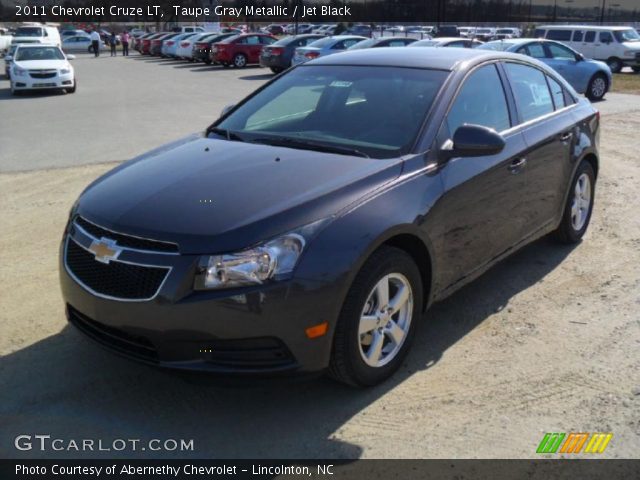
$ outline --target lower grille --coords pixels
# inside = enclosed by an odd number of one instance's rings
[[[208,342],[205,347],[201,350],[204,360],[217,366],[238,369],[249,368],[253,369],[264,368],[271,368],[290,365],[294,362],[293,356],[282,342],[274,338],[253,338],[249,339],[227,340],[216,340]]]
[[[107,264],[96,261],[94,255],[83,248],[70,238],[67,241],[65,261],[68,270],[78,282],[96,294],[122,300],[150,300],[156,295],[169,271],[167,267],[144,266],[125,263],[113,260]]]
[[[99,342],[121,352],[134,357],[149,361],[157,361],[158,357],[157,350],[150,341],[143,337],[131,335],[118,329],[104,325],[89,318],[78,311],[67,305],[68,318],[70,322],[84,333]]]

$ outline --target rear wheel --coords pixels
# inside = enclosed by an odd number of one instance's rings
[[[405,251],[392,247],[382,247],[369,258],[356,277],[345,300],[336,326],[329,369],[329,374],[336,380],[355,386],[370,386],[381,382],[393,374],[400,366],[409,349],[422,307],[423,295],[421,275],[413,259]]]
[[[610,57],[606,62],[610,68],[613,74],[614,73],[620,73],[623,67],[623,63],[622,62],[619,58],[615,57]]]
[[[597,73],[590,80],[585,94],[589,100],[593,101],[597,101],[602,100],[608,89],[608,81],[605,75],[601,73]]]
[[[590,221],[593,207],[595,188],[595,173],[591,164],[587,161],[582,161],[575,174],[564,210],[563,217],[558,228],[554,233],[555,238],[563,243],[576,243],[580,241],[586,231]]]
[[[221,62],[221,65],[225,68],[229,68],[230,66],[231,65],[227,62]]]
[[[245,67],[247,63],[247,59],[245,55],[240,53],[235,55],[233,59],[233,63],[234,67],[239,68],[243,68]]]

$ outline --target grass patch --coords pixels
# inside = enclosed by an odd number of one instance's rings
[[[640,94],[640,74],[634,73],[621,73],[613,75],[613,85],[611,91],[614,92],[621,93]]]

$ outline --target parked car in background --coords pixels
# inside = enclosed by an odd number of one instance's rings
[[[417,41],[418,40],[414,38],[404,37],[387,37],[371,38],[363,40],[355,44],[348,48],[348,50],[354,50],[370,48],[391,47],[401,47],[409,45]]]
[[[372,35],[372,30],[370,26],[362,24],[358,24],[348,28],[345,34],[355,35],[367,37],[371,37]]]
[[[237,68],[242,68],[249,64],[258,64],[260,60],[260,55],[263,47],[275,43],[278,39],[268,34],[254,33],[249,33],[231,37],[211,45],[211,54],[213,61],[220,64],[224,67],[228,67],[232,65]]]
[[[612,83],[612,72],[605,62],[587,59],[582,55],[560,42],[540,39],[511,39],[489,42],[478,48],[486,50],[506,51],[526,55],[538,59],[551,67],[570,83],[577,92],[583,94],[593,101],[601,100],[610,88]]]
[[[13,56],[17,48],[18,44],[14,44],[9,46],[4,56],[5,76],[6,74],[7,79],[11,78],[10,77],[11,66],[13,61]]]
[[[77,36],[69,36],[63,37],[61,46],[63,51],[68,52],[86,52],[93,53],[93,47],[92,42],[90,37],[86,35],[79,35]],[[102,50],[106,47],[103,42],[98,42],[99,49]]]
[[[483,42],[491,41],[491,40],[495,39],[496,32],[495,28],[480,27],[476,29],[475,34],[475,38]]]
[[[336,28],[337,28],[337,24],[323,24],[325,25],[321,25],[315,29],[314,29],[312,33],[316,33],[321,34],[326,36],[331,35],[332,35]]]
[[[193,44],[192,55],[193,60],[197,61],[201,61],[207,64],[212,64],[211,53],[211,45],[230,37],[236,35],[236,33],[215,33],[201,38]]]
[[[175,27],[171,30],[175,33],[200,33],[205,32],[205,28],[201,26],[190,25],[188,26],[181,26]]]
[[[12,95],[16,95],[25,91],[48,89],[66,90],[67,93],[74,93],[77,85],[73,68],[69,61],[76,57],[72,55],[67,56],[57,45],[37,44],[30,44],[19,44],[15,51],[11,66],[10,87]]]
[[[177,48],[179,47],[179,42],[185,39],[187,39],[197,34],[198,33],[192,32],[188,33],[181,33],[163,40],[162,41],[161,52],[161,56],[166,57],[176,57]]]
[[[554,25],[536,27],[534,35],[537,38],[543,38],[562,42],[581,54],[585,57],[603,61],[607,63],[613,73],[619,73],[624,66],[629,66],[636,72],[640,72],[640,34],[631,27],[619,26],[594,26],[576,25],[572,26]]]
[[[294,65],[325,56],[341,52],[361,41],[366,39],[366,37],[349,35],[338,35],[317,40],[304,47],[296,48],[292,61]]]
[[[66,29],[59,32],[62,40],[67,37],[76,36],[89,36],[89,35],[86,31],[79,29]]]
[[[509,27],[501,28],[496,29],[494,37],[496,39],[504,39],[517,38],[521,37],[521,32],[519,28]]]
[[[460,49],[434,49],[432,57],[410,47],[401,51],[382,48],[347,52],[294,68],[264,85],[213,122],[203,133],[171,143],[116,167],[86,187],[70,211],[61,240],[58,271],[64,309],[70,324],[84,335],[120,355],[158,367],[203,372],[261,376],[328,372],[334,379],[360,388],[381,383],[401,368],[430,306],[452,294],[522,247],[550,233],[561,244],[578,244],[589,227],[599,167],[600,115],[553,70],[534,59],[508,53]],[[441,352],[443,337],[423,335],[418,349]],[[214,207],[194,208],[199,199],[211,197],[215,190]],[[504,284],[481,287],[501,296]],[[546,245],[544,254],[565,257],[566,247],[553,253]],[[589,262],[589,251],[572,251]],[[371,391],[366,397],[379,398],[380,391]]]
[[[172,39],[181,34],[177,33],[166,33],[152,40],[151,41],[149,50],[149,54],[153,56],[160,56],[162,47],[164,41]]]
[[[315,28],[317,28],[317,26],[313,24],[307,23],[301,23],[299,24],[298,25],[298,35],[303,34],[308,34],[312,33]],[[286,32],[292,35],[295,34],[295,25],[293,24],[289,25]]]
[[[483,44],[483,43],[475,39],[455,37],[438,37],[431,39],[421,40],[411,44],[410,47],[438,47],[461,48],[475,48]]]
[[[149,38],[154,35],[156,34],[154,33],[146,33],[134,38],[133,49],[139,52],[141,52],[142,48],[142,45],[144,40]]]
[[[142,38],[141,42],[140,53],[143,55],[149,55],[151,47],[151,42],[156,39],[163,37],[168,33],[166,32],[158,32]]]
[[[264,47],[261,52],[259,60],[259,64],[263,67],[270,68],[273,73],[278,73],[290,67],[292,63],[292,59],[296,48],[305,46],[317,40],[325,37],[320,34],[304,34],[300,35],[286,37]]]
[[[282,35],[286,34],[286,30],[284,26],[282,25],[276,24],[272,24],[267,26],[260,29],[261,33],[266,33],[272,35]]]
[[[458,29],[459,33],[461,37],[470,38],[474,38],[475,36],[476,27],[472,26],[459,26]]]
[[[194,45],[198,42],[208,37],[213,33],[209,32],[204,33],[200,32],[195,35],[184,39],[180,41],[176,51],[176,57],[184,59],[192,62],[196,60],[193,55],[194,51]]]
[[[435,35],[437,37],[460,37],[460,32],[457,25],[442,25],[437,28]]]
[[[20,26],[16,28],[12,39],[12,43],[43,43],[61,46],[61,38],[58,30],[56,27],[45,25],[29,25],[25,26]]]

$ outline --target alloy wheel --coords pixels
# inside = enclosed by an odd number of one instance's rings
[[[591,85],[591,93],[594,98],[600,98],[605,95],[606,87],[606,82],[604,78],[599,76],[594,78]]]
[[[573,199],[571,209],[571,223],[575,231],[579,231],[583,228],[588,217],[591,206],[591,182],[589,177],[586,173],[582,173],[579,177],[575,185]]]
[[[236,55],[236,57],[234,59],[234,65],[237,67],[244,67],[246,64],[246,58],[242,55]]]
[[[397,273],[391,273],[381,278],[371,291],[368,296],[361,314],[358,331],[359,339],[359,351],[365,363],[372,367],[381,367],[392,361],[400,350],[409,331],[413,313],[413,294],[410,283],[404,275]]]

